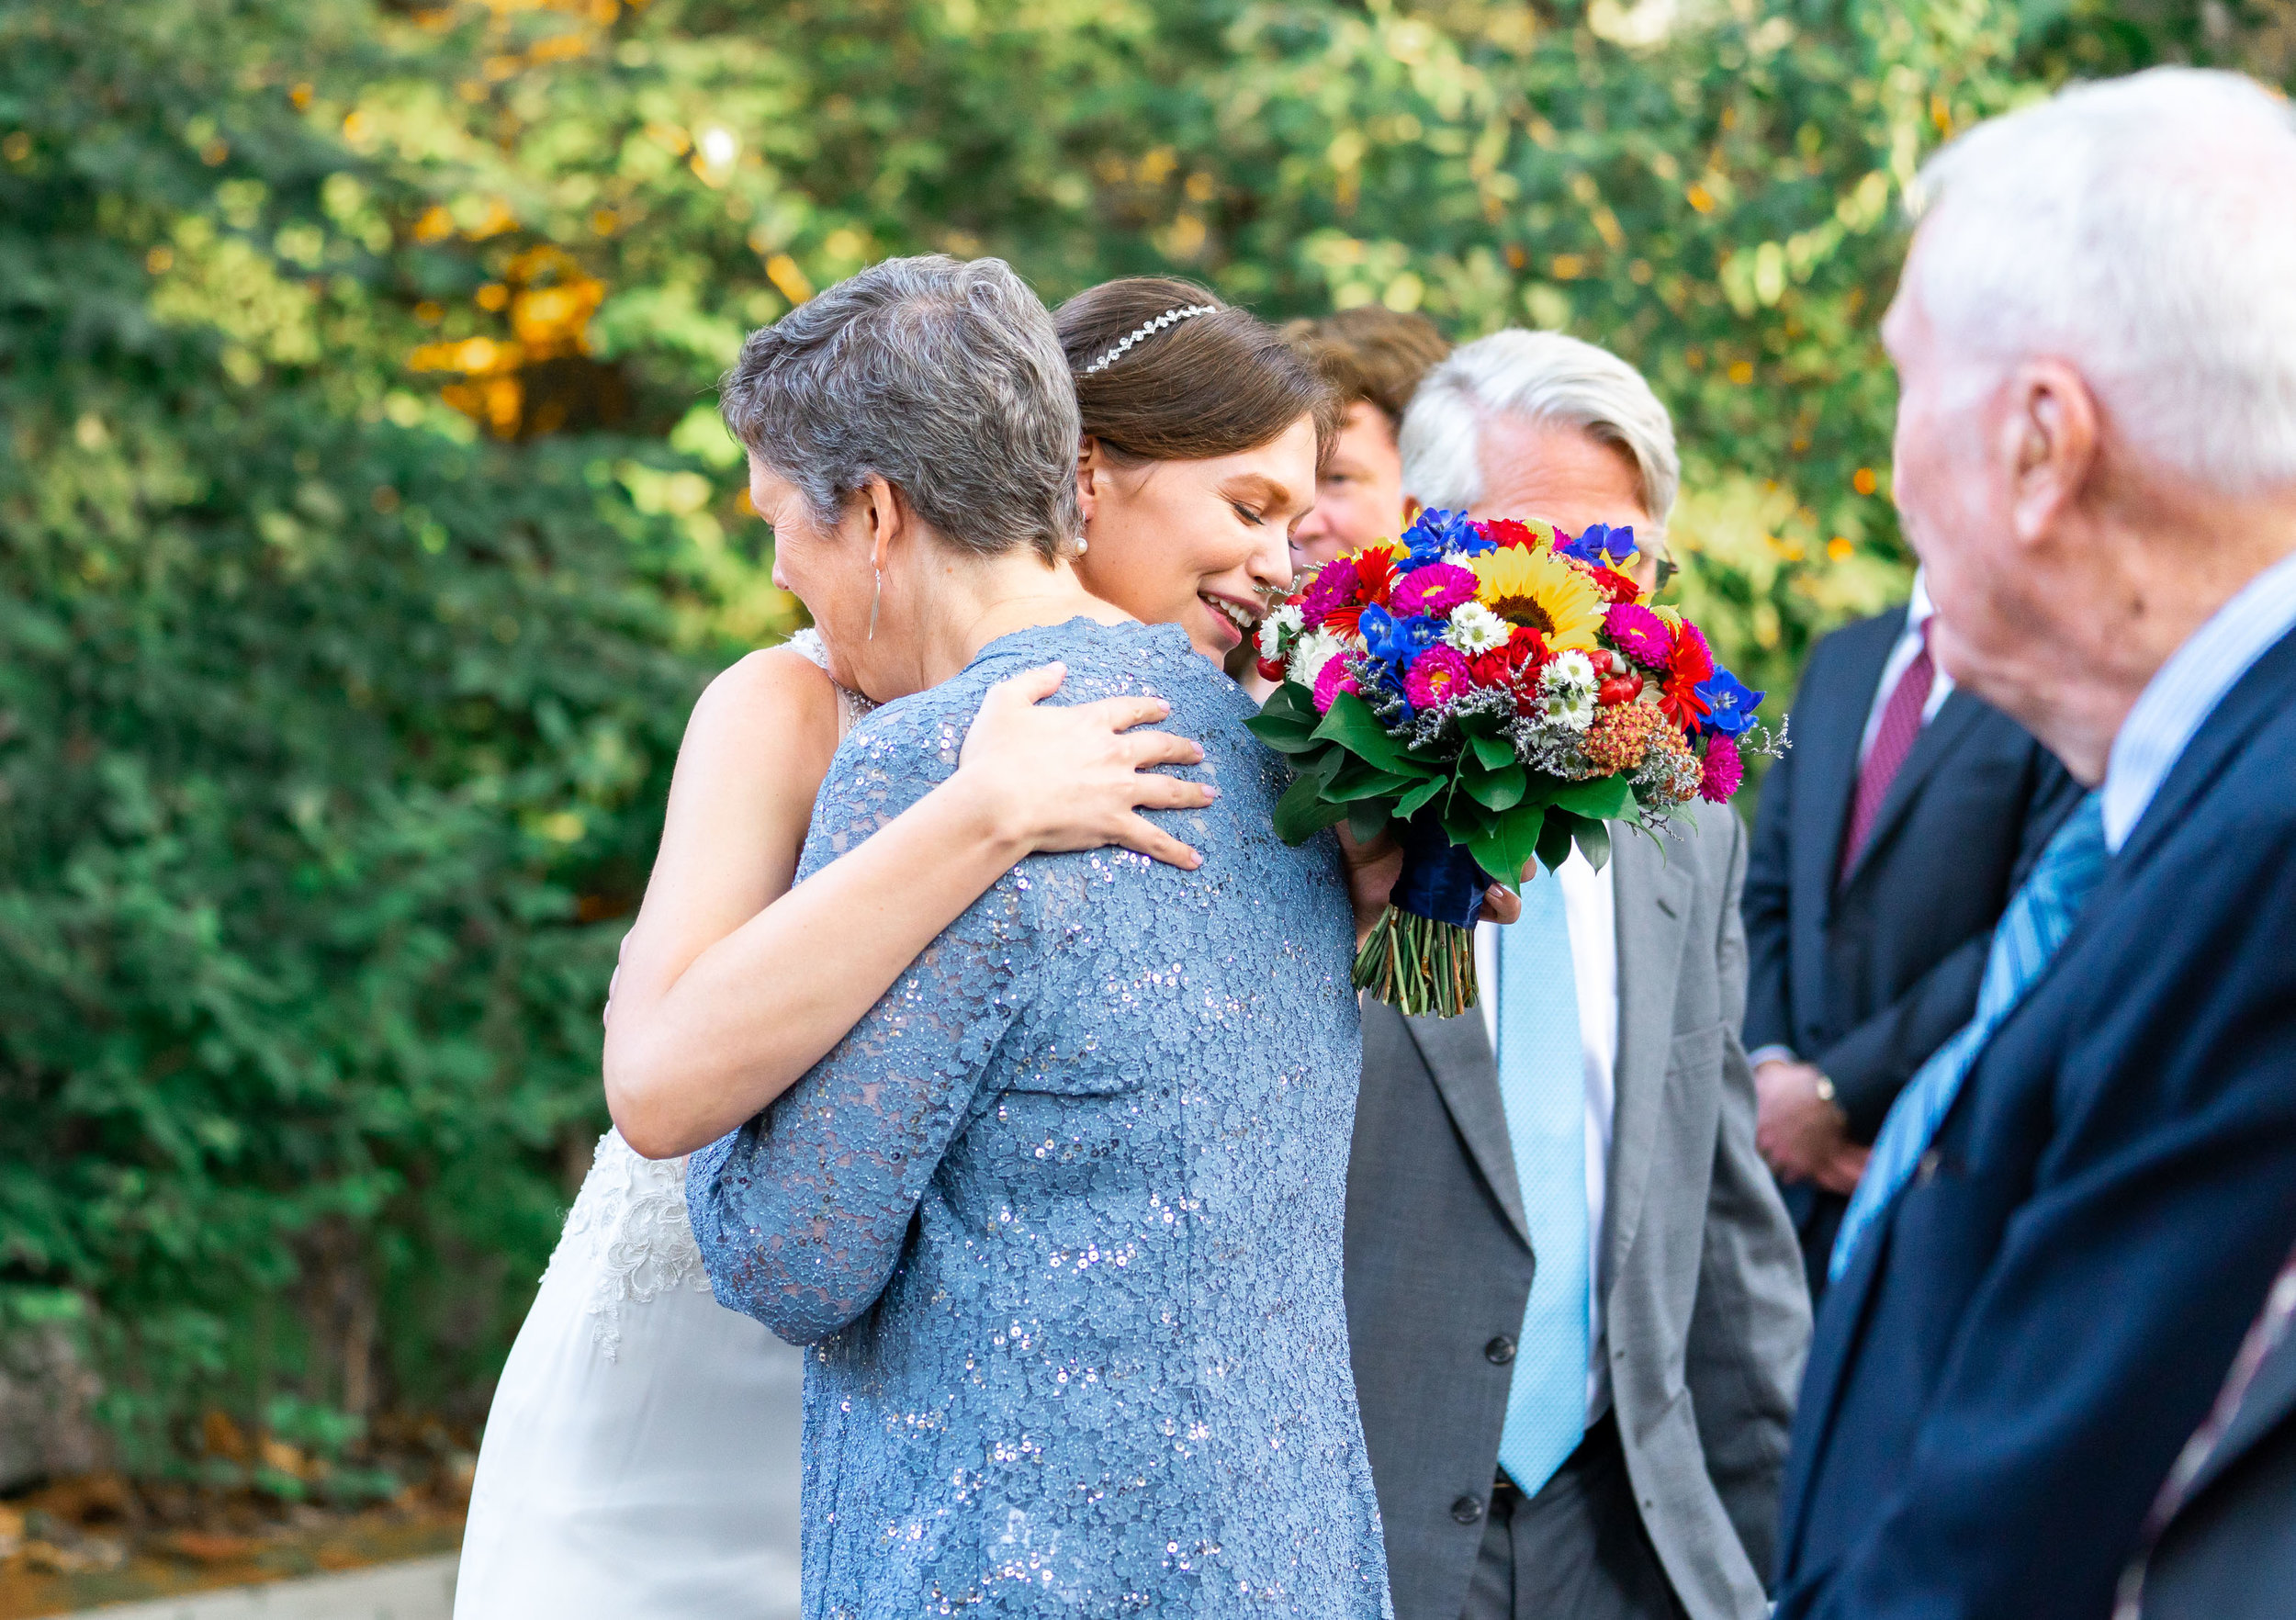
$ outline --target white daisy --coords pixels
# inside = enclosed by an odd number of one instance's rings
[[[1504,647],[1508,640],[1511,626],[1482,602],[1470,601],[1454,610],[1445,634],[1446,641],[1463,655],[1470,657]]]
[[[1583,691],[1591,695],[1596,688],[1596,676],[1592,661],[1584,652],[1571,648],[1559,654],[1546,666],[1541,677],[1542,690],[1550,693],[1561,691]]]
[[[1587,730],[1596,712],[1596,681],[1593,663],[1582,651],[1572,649],[1559,654],[1543,670],[1540,682],[1543,712],[1549,722],[1573,731]]]
[[[1346,649],[1346,643],[1329,632],[1319,629],[1300,638],[1293,646],[1288,666],[1288,679],[1312,689],[1328,661]]]
[[[1257,634],[1257,646],[1261,657],[1271,658],[1278,657],[1284,635],[1300,630],[1303,621],[1301,610],[1297,604],[1287,602],[1276,608],[1262,620]]]
[[[1541,699],[1547,718],[1551,722],[1572,731],[1583,731],[1589,728],[1597,708],[1595,695],[1592,691],[1564,688],[1546,692]]]

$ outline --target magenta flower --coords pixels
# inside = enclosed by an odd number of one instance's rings
[[[1353,561],[1338,557],[1320,569],[1307,588],[1300,603],[1304,627],[1310,630],[1317,627],[1328,613],[1349,600],[1359,583],[1359,574]]]
[[[1729,736],[1717,734],[1709,739],[1704,760],[1700,794],[1705,800],[1718,804],[1728,803],[1743,782],[1743,761],[1736,741]]]
[[[1633,659],[1649,669],[1662,671],[1667,668],[1672,648],[1672,636],[1664,621],[1649,608],[1630,603],[1615,603],[1607,610],[1604,628],[1615,645]]]
[[[1328,713],[1340,692],[1359,692],[1359,684],[1349,669],[1349,655],[1343,653],[1328,658],[1316,679],[1311,700],[1319,713]]]
[[[1399,577],[1394,585],[1390,606],[1398,617],[1423,615],[1441,618],[1475,596],[1478,583],[1475,574],[1465,568],[1444,563],[1433,563]]]
[[[1424,651],[1412,661],[1405,679],[1405,695],[1414,709],[1443,707],[1470,689],[1472,682],[1470,669],[1459,653],[1447,646],[1438,645]]]

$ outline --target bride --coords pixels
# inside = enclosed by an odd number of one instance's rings
[[[833,1047],[930,942],[1025,855],[1116,844],[1187,869],[1199,856],[1139,812],[1204,807],[1204,787],[1147,770],[1201,759],[1197,744],[1138,727],[1164,717],[1163,704],[1136,696],[1068,707],[1041,703],[1064,678],[1058,665],[1013,677],[991,690],[942,783],[798,887],[790,886],[817,787],[868,687],[892,698],[910,682],[857,675],[852,648],[816,642],[752,656],[719,679],[698,704],[681,756],[659,857],[625,951],[609,1017],[605,1068],[614,1119],[502,1378],[481,1451],[459,1583],[457,1615],[754,1615],[771,1570],[760,1518],[771,1491],[756,1463],[771,1391],[762,1328],[712,1300],[687,1220],[681,1158],[753,1117]],[[1061,329],[1086,411],[1076,476],[1088,522],[1054,569],[1142,621],[1178,624],[1197,650],[1216,660],[1236,647],[1267,595],[1289,580],[1288,531],[1307,511],[1329,410],[1313,377],[1264,325],[1185,284],[1139,280],[1097,288],[1062,309]]]

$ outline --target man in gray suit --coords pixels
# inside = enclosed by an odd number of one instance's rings
[[[1345,1280],[1354,1365],[1400,1620],[1606,1620],[1613,1615],[1760,1620],[1792,1410],[1809,1332],[1808,1302],[1795,1236],[1754,1142],[1755,1093],[1739,1035],[1747,968],[1739,906],[1748,838],[1733,812],[1701,803],[1658,840],[1626,834],[1599,872],[1579,857],[1525,885],[1523,922],[1478,933],[1482,1007],[1455,1019],[1407,1018],[1376,1001],[1365,1006],[1365,1067],[1348,1186]],[[1649,583],[1680,474],[1668,415],[1638,373],[1608,353],[1558,334],[1508,331],[1466,344],[1422,382],[1401,431],[1405,493],[1423,505],[1553,523],[1575,534],[1591,523],[1633,523]]]

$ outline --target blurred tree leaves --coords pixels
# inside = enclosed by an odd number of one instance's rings
[[[1887,484],[1891,377],[1872,334],[1901,253],[1903,187],[1942,137],[2065,78],[2188,59],[2296,73],[2296,6],[2013,0],[48,0],[0,6],[0,1317],[77,1320],[138,1467],[198,1451],[198,1414],[447,1404],[476,1412],[598,1125],[597,1012],[619,925],[644,877],[682,714],[710,670],[792,625],[709,392],[746,330],[885,253],[1006,255],[1052,300],[1113,274],[1177,269],[1275,317],[1375,299],[1426,311],[1461,338],[1514,322],[1568,328],[1638,362],[1678,416],[1689,478],[1674,526],[1687,602],[1751,682],[1784,688],[1811,636],[1903,588]]]

